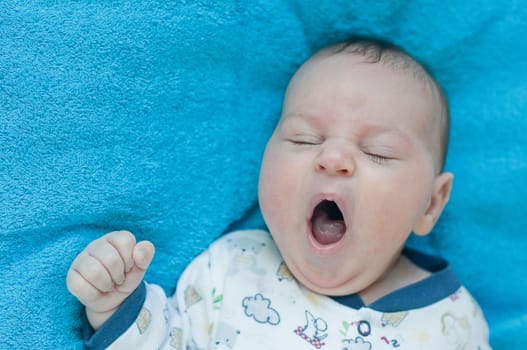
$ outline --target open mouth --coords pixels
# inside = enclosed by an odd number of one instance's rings
[[[346,224],[341,211],[337,204],[333,201],[329,200],[323,200],[315,207],[311,219],[311,227],[313,236],[317,242],[323,245],[328,245],[340,241],[346,231]]]

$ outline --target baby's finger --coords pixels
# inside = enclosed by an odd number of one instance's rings
[[[88,306],[95,301],[101,296],[101,292],[85,279],[76,269],[70,268],[67,274],[67,280],[66,278],[67,287],[71,294],[75,296],[83,305]]]
[[[136,240],[134,235],[127,231],[114,231],[102,237],[113,246],[119,253],[124,263],[124,271],[127,272],[131,270],[134,266],[133,255],[133,250],[136,244]]]
[[[136,287],[140,284],[144,277],[146,270],[150,264],[154,255],[155,249],[152,243],[148,241],[142,241],[137,244],[133,254],[135,263],[135,266],[126,274],[126,278],[125,282],[121,285],[117,286],[117,291],[125,293],[129,293],[136,289]]]
[[[98,259],[92,256],[86,251],[79,255],[72,265],[72,269],[76,272],[90,284],[100,292],[103,293],[114,290],[114,282],[108,271]]]
[[[94,258],[105,268],[113,281],[118,285],[123,283],[125,278],[125,263],[123,260],[123,258],[119,252],[112,244],[105,240],[97,240],[91,244],[87,247],[85,253]]]
[[[149,241],[142,241],[136,244],[133,254],[134,261],[136,266],[142,270],[146,270],[149,266],[152,260],[155,253],[155,248],[153,244]]]

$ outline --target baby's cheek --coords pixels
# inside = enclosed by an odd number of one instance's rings
[[[272,220],[273,223],[281,212],[285,209],[284,206],[283,193],[281,192],[282,184],[280,180],[277,176],[266,176],[262,178],[263,183],[260,186],[260,206],[265,219],[268,221],[268,225],[270,225]]]
[[[274,171],[266,171],[261,174],[259,191],[260,205],[262,212],[266,221],[269,226],[280,223],[283,219],[283,217],[288,215],[288,208],[290,208],[293,195],[291,186],[288,186],[289,181],[279,169],[274,167]]]

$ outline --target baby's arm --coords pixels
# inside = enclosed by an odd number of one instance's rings
[[[136,242],[135,236],[126,231],[116,231],[107,234],[89,244],[74,260],[67,274],[67,286],[69,290],[86,308],[86,316],[93,329],[97,330],[105,321],[109,319],[127,297],[139,286],[152,259],[155,251],[154,246],[149,241]]]

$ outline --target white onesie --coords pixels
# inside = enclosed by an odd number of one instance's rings
[[[391,349],[489,349],[487,324],[479,306],[459,281],[444,260],[407,249],[403,252],[409,259],[433,274],[424,280],[391,293],[370,305],[365,306],[358,295],[333,298],[316,294],[298,284],[284,263],[270,235],[264,231],[239,231],[221,237],[189,265],[179,280],[175,294],[168,298],[159,286],[144,283],[130,296],[116,313],[95,334],[88,328],[85,333],[85,344],[88,349],[179,349],[183,350],[212,349],[241,349],[245,350],[272,349],[376,350]]]

